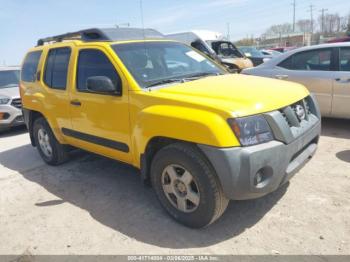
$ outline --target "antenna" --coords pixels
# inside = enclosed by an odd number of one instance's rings
[[[141,25],[144,33],[145,28],[144,25],[143,8],[143,0],[140,0],[140,7],[141,21]],[[145,39],[145,34],[144,37]]]

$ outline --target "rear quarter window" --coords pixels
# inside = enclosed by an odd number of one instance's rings
[[[35,82],[38,64],[42,53],[42,51],[35,51],[28,53],[24,61],[21,72],[21,80],[27,82]]]

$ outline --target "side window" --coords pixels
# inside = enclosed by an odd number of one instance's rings
[[[342,47],[344,48],[340,48],[340,66],[340,71],[350,71],[350,48],[346,48]]]
[[[63,90],[66,89],[67,77],[69,62],[71,52],[70,48],[56,48],[50,50],[48,54],[45,68],[44,77],[44,82],[50,87],[54,89],[59,89]]]
[[[279,64],[277,65],[280,67],[287,69],[293,69],[293,56],[290,56],[290,57],[286,59]]]
[[[93,49],[86,49],[79,52],[77,72],[77,90],[82,91],[87,91],[87,78],[94,76],[105,76],[111,79],[115,86],[120,86],[121,81],[119,76],[116,71],[113,65],[107,57],[102,51]]]
[[[36,51],[28,53],[24,61],[21,72],[21,79],[22,81],[31,82],[35,82],[37,69],[38,65],[41,55],[42,51]]]
[[[319,49],[317,50],[305,51],[295,54],[278,65],[282,67],[293,70],[317,71],[331,71],[331,59],[332,49]]]

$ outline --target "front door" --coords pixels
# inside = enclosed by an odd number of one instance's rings
[[[74,84],[71,92],[70,111],[72,126],[72,130],[67,129],[62,132],[70,138],[72,143],[77,146],[85,149],[91,151],[129,163],[131,161],[130,146],[129,108],[128,103],[128,92],[127,83],[118,70],[110,55],[103,49],[97,47],[95,48],[80,48],[77,53],[75,89]],[[97,93],[92,92],[87,89],[87,79],[96,76],[103,76],[107,77],[120,88],[120,95]]]
[[[350,118],[350,47],[341,47],[339,50],[339,71],[334,72],[333,85],[333,97],[332,112],[332,116],[342,118]]]

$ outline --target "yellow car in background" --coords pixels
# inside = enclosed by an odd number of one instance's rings
[[[69,159],[69,145],[127,163],[139,169],[142,178],[151,183],[161,204],[173,218],[187,226],[198,228],[211,224],[223,214],[230,199],[241,200],[261,197],[275,190],[288,181],[315,153],[320,133],[320,114],[314,98],[302,85],[282,81],[228,73],[215,63],[186,45],[178,42],[167,40],[154,29],[115,28],[111,29],[90,29],[38,40],[37,46],[29,50],[22,65],[20,87],[24,117],[32,142],[45,162],[51,165],[57,165]]]

